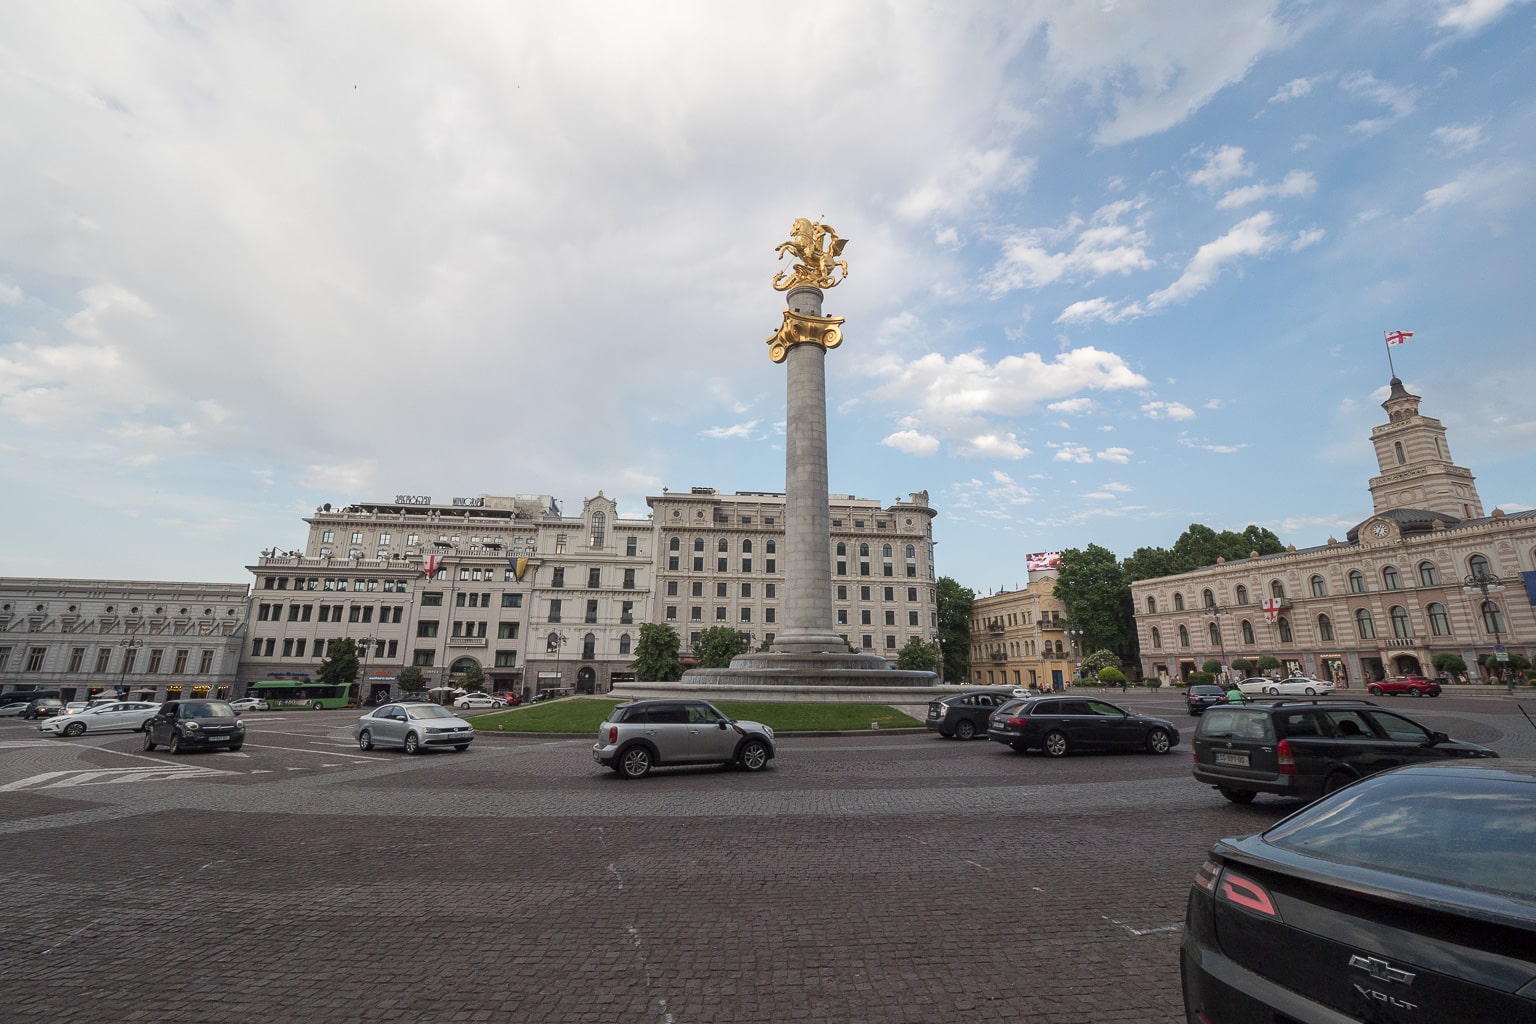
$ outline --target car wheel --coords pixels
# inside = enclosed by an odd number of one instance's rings
[[[173,731],[166,745],[167,753],[174,755],[182,754],[181,736]]]
[[[369,751],[373,749],[373,744],[370,731],[364,730],[359,735],[357,741],[360,750],[365,751]]]
[[[1267,695],[1276,696],[1280,695],[1280,690],[1276,687],[1269,687],[1266,691]]]
[[[1041,749],[1049,757],[1061,757],[1067,755],[1069,748],[1069,742],[1065,734],[1058,731],[1052,731],[1047,733],[1042,742]]]
[[[748,740],[741,748],[738,754],[737,762],[744,770],[754,772],[763,770],[767,767],[769,759],[767,746],[759,740]]]
[[[454,747],[455,751],[459,752],[463,752],[469,750],[469,743],[463,744],[455,744]]]
[[[628,748],[621,752],[617,762],[617,770],[624,778],[637,779],[646,776],[652,768],[652,760],[650,752],[644,747],[636,745]]]
[[[150,729],[147,723],[144,728],[143,749],[146,751],[154,751],[157,745],[153,739]]]
[[[1345,770],[1336,770],[1327,775],[1323,783],[1322,790],[1322,795],[1328,795],[1355,781],[1355,776]]]
[[[1219,791],[1224,798],[1231,802],[1239,804],[1245,804],[1253,802],[1256,796],[1254,791],[1237,790],[1223,787],[1219,787]]]
[[[1381,696],[1383,692],[1382,688],[1378,686],[1372,686],[1368,688],[1369,694],[1375,696]]]
[[[323,709],[323,705],[321,701],[316,701],[311,704],[312,710],[318,711]]]
[[[67,737],[77,737],[85,733],[87,727],[82,723],[77,722],[67,725],[63,730],[63,735]]]
[[[1416,698],[1423,696],[1423,691],[1417,688],[1412,688],[1409,692]]]
[[[417,754],[421,750],[419,738],[416,733],[412,732],[405,737],[403,746],[406,754]]]
[[[1315,696],[1316,692],[1315,688],[1311,687],[1307,687],[1304,692],[1308,696]]]
[[[975,724],[967,720],[962,720],[956,724],[954,731],[956,738],[965,741],[973,739],[976,733]]]
[[[1167,754],[1171,748],[1171,738],[1166,730],[1159,728],[1155,728],[1148,733],[1146,742],[1148,750],[1155,754]]]

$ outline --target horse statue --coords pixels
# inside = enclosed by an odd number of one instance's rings
[[[772,285],[775,290],[786,291],[797,286],[807,286],[822,289],[833,287],[846,278],[848,271],[847,262],[839,258],[848,241],[838,237],[833,227],[799,217],[793,223],[790,239],[778,245],[775,250],[782,261],[786,253],[793,255],[797,262],[789,273],[781,271],[774,275]],[[841,268],[841,276],[834,276],[837,268]]]

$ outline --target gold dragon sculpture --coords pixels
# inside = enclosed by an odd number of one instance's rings
[[[802,217],[794,220],[789,240],[779,244],[775,250],[781,260],[789,253],[797,260],[789,272],[780,271],[774,276],[772,285],[775,290],[785,291],[798,286],[806,286],[822,289],[833,287],[846,278],[848,271],[847,261],[838,258],[849,240],[839,238],[831,226]]]

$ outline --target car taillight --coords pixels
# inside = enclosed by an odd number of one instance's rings
[[[1027,725],[1028,717],[1011,717],[1006,720],[1005,724],[1009,727],[1016,728],[1023,728]]]
[[[1220,866],[1207,858],[1198,869],[1195,881],[1195,885],[1204,890],[1214,893],[1216,888],[1216,881],[1220,874]]]
[[[608,733],[608,742],[611,744],[616,742],[617,738],[617,727],[616,726],[610,726]]]
[[[1280,740],[1277,749],[1277,754],[1279,773],[1285,775],[1296,775],[1297,771],[1294,754],[1287,740]]]
[[[1217,898],[1245,908],[1268,917],[1278,918],[1279,915],[1270,896],[1265,888],[1257,882],[1234,872],[1229,869],[1222,873],[1216,885],[1215,891]]]

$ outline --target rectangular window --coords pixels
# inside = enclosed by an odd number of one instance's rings
[[[443,592],[423,592],[421,599],[421,605],[424,607],[440,607],[443,603]]]
[[[80,673],[83,660],[86,648],[81,647],[72,648],[68,663],[68,672],[72,674],[76,674]]]
[[[562,603],[561,599],[550,599],[549,612],[547,621],[551,623],[558,623],[561,621]]]
[[[860,615],[861,624],[866,625],[872,624],[871,613],[870,609],[862,609]]]
[[[621,606],[620,624],[633,624],[633,601],[624,601]]]
[[[765,622],[772,623],[776,621],[776,609],[773,607],[769,607],[765,609]]]
[[[864,650],[873,650],[873,640],[872,636],[868,634],[864,634],[861,638],[861,645]]]
[[[420,638],[435,638],[439,636],[440,623],[439,620],[418,620],[417,625],[416,636]]]
[[[699,606],[692,606],[690,610],[690,621],[702,621],[702,608]]]
[[[719,598],[725,598],[727,595],[727,589],[728,583],[721,581],[716,583],[716,596]]]
[[[916,578],[917,574],[917,568],[915,563],[906,563],[906,576],[909,578]]]
[[[838,585],[836,591],[837,599],[841,601],[846,601],[848,598],[848,589],[846,585]]]
[[[765,561],[765,572],[770,573],[776,572],[776,559],[772,558],[767,558]]]
[[[749,582],[741,582],[741,592],[740,596],[744,598],[752,598],[752,584]]]
[[[883,588],[884,601],[894,601],[894,588],[889,586]]]
[[[894,575],[892,563],[886,562],[882,564],[882,575],[885,577],[893,577]]]
[[[703,585],[701,581],[694,581],[691,585],[691,596],[696,597],[702,597],[703,589]]]
[[[865,601],[869,601],[871,598],[871,588],[868,586],[860,586],[860,600]]]
[[[870,576],[870,564],[867,562],[860,562],[859,575],[864,576]]]
[[[884,621],[886,626],[895,626],[895,612],[892,610],[886,610],[884,614]]]
[[[150,674],[156,674],[160,673],[163,661],[164,653],[163,649],[156,648],[151,650],[149,665],[147,671]],[[272,642],[269,638],[267,652],[270,656],[272,648]]]
[[[506,608],[520,608],[522,605],[522,594],[518,593],[503,593],[501,596],[501,607]]]
[[[301,637],[296,640],[296,651],[295,656],[302,659],[305,655],[306,645],[306,639]]]
[[[743,558],[741,561],[741,572],[750,572],[752,569],[752,560],[749,558]]]
[[[175,651],[172,670],[174,674],[185,674],[187,670],[188,657],[189,653],[186,649],[179,649]]]
[[[294,638],[284,638],[282,646],[282,657],[286,658],[293,657]]]
[[[679,556],[673,555],[668,557],[668,569],[671,571],[675,571],[679,570]]]
[[[666,596],[670,597],[674,597],[678,595],[678,590],[677,581],[668,581],[666,588]]]
[[[497,638],[501,640],[518,639],[519,635],[519,623],[507,623],[503,622],[498,624],[498,634]]]
[[[360,606],[354,605],[348,609],[348,621],[352,623],[357,623],[361,621],[361,610]]]
[[[597,621],[597,613],[598,603],[596,599],[587,600],[585,613],[584,622],[590,624],[595,624]]]
[[[907,601],[914,602],[918,600],[917,592],[917,588],[913,587],[907,587]]]
[[[637,546],[638,542],[636,537],[631,536],[626,539],[626,549],[625,553],[627,557],[633,557],[637,555]]]
[[[600,568],[589,568],[587,588],[591,589],[596,589],[600,587]]]
[[[919,625],[919,614],[916,610],[908,612],[908,620],[909,626],[915,627]]]
[[[703,557],[693,557],[693,572],[703,572]]]
[[[296,604],[288,605],[288,610],[287,619],[291,622],[298,621],[300,612],[300,606]]]
[[[673,605],[668,605],[666,608],[666,621],[676,621],[677,617],[677,606]]]
[[[412,664],[419,667],[432,667],[435,663],[435,649],[418,649],[413,651]]]
[[[728,571],[728,559],[723,557],[717,559],[717,571],[722,572]]]
[[[110,665],[111,647],[103,647],[98,649],[95,670],[98,674],[108,672]],[[9,650],[0,651],[0,669],[3,669]]]
[[[847,575],[847,562],[841,559],[836,561],[835,571],[837,575]]]
[[[752,620],[752,612],[750,607],[742,607],[740,610],[740,621],[744,623],[750,623]]]
[[[198,673],[202,675],[206,675],[212,672],[213,657],[214,653],[212,650],[204,650],[200,652],[200,659]]]
[[[517,663],[517,651],[497,651],[495,654],[495,667],[502,668],[509,668],[516,667]]]
[[[896,637],[892,635],[887,635],[885,638],[885,646],[888,650],[895,649],[896,645]]]
[[[631,568],[627,568],[623,570],[623,581],[622,585],[623,589],[635,589],[636,581],[635,569]]]
[[[715,621],[726,621],[726,608],[722,606],[717,606],[715,610]]]
[[[837,625],[846,625],[848,622],[848,614],[846,609],[838,609],[837,614]]]
[[[564,588],[564,567],[554,567],[553,574],[551,583],[551,587],[560,588]]]

